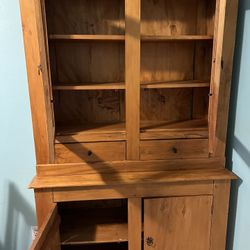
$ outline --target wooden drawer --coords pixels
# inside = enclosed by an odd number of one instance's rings
[[[208,157],[208,140],[206,139],[196,139],[188,140],[190,139],[186,139],[184,140],[169,140],[147,141],[141,141],[140,146],[140,159],[143,160],[149,160],[156,159],[161,160],[161,159],[184,158],[191,158]]]
[[[55,158],[56,163],[69,163],[86,162],[111,161],[125,160],[125,142],[97,142],[95,143],[79,143],[59,144],[55,144]]]

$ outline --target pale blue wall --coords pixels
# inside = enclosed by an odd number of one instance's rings
[[[31,238],[31,231],[30,227],[35,224],[33,192],[27,189],[28,184],[35,173],[35,162],[33,140],[26,75],[24,53],[18,0],[0,0],[0,129],[1,133],[0,140],[0,250],[26,250],[30,244]]]
[[[228,165],[232,167],[232,169],[240,178],[237,182],[233,184],[232,189],[231,204],[229,225],[228,244],[228,250],[250,250],[250,0],[239,0],[239,12],[236,47],[234,63],[233,86],[232,92],[229,129],[228,154]]]

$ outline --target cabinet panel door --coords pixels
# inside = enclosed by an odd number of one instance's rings
[[[59,228],[60,218],[58,214],[57,208],[56,204],[51,210],[46,219],[39,229],[38,233],[30,248],[30,250],[60,250],[60,241]]]
[[[183,197],[174,197],[162,198],[144,199],[144,249],[149,250],[153,249],[158,250],[209,250],[210,242],[210,234],[212,210],[212,206],[213,196],[187,196]]]

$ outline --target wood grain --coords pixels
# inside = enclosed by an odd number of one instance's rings
[[[124,6],[124,2],[120,0],[101,1],[97,0],[87,1],[89,0],[75,0],[73,5],[71,0],[55,0],[53,1],[47,0],[46,3],[48,26],[49,34],[88,34],[111,35],[121,35],[125,33],[125,26],[124,17],[125,13]]]
[[[166,198],[144,199],[144,249],[148,250],[153,248],[157,250],[167,249],[204,250],[210,250],[210,234],[212,211],[212,206],[213,196],[187,196],[185,197],[170,197]],[[152,245],[149,244],[149,239],[152,239]]]
[[[163,35],[167,36],[182,35],[211,35],[210,30],[211,24],[213,24],[213,11],[210,1],[200,1],[194,0],[188,1],[182,0],[178,1],[172,0],[167,1],[163,0],[154,1],[152,0],[146,0],[142,2],[142,18],[141,31],[142,35]]]
[[[183,158],[197,158],[208,157],[208,139],[186,139],[184,140],[155,140],[157,141],[149,140],[141,141],[140,146],[140,160],[160,160],[168,158],[168,159]]]
[[[140,132],[141,132],[140,136],[141,140],[145,140],[156,139],[160,138],[163,139],[177,139],[184,138],[182,139],[193,138],[208,138],[208,127],[207,120],[203,119],[199,119],[195,120],[189,120],[177,122],[154,121],[141,121],[141,127]]]
[[[66,143],[87,142],[91,142],[114,141],[125,141],[126,139],[126,135],[125,122],[117,122],[115,123],[96,123],[90,124],[92,123],[81,125],[65,125],[59,126],[57,127],[55,144],[56,143]]]
[[[223,68],[221,69],[220,80],[220,87],[218,99],[218,106],[217,110],[211,110],[211,114],[213,112],[217,112],[216,123],[217,121],[215,135],[216,137],[214,143],[214,155],[218,157],[221,156],[224,161],[226,143],[227,131],[225,128],[227,127],[228,117],[229,103],[231,86],[232,82],[232,76],[233,60],[235,44],[236,28],[237,21],[238,1],[236,0],[227,0],[225,21],[224,30],[223,37],[224,35],[222,50]]]
[[[56,124],[58,128],[66,126],[75,126],[76,130],[83,125],[87,127],[92,124],[92,127],[102,127],[102,123],[117,123],[121,122],[125,120],[124,102],[124,91],[120,90],[120,91],[111,90],[103,91],[99,90],[97,91],[62,91],[57,95],[55,95],[55,112]]]
[[[90,201],[90,208],[85,208],[78,204],[75,205],[75,208],[63,209],[61,211],[61,216],[62,220],[61,227],[61,239],[62,245],[81,245],[96,244],[116,242],[119,243],[128,241],[128,233],[127,212],[127,208],[111,207],[104,208],[92,207]],[[102,200],[98,203],[104,203]]]
[[[123,35],[92,35],[74,34],[66,34],[68,35],[62,34],[50,34],[49,37],[50,40],[81,40],[85,41],[86,40],[103,41],[123,41],[125,40],[125,36]]]
[[[52,249],[55,250],[59,250],[60,248],[59,224],[59,220],[60,221],[56,205],[54,205],[46,217],[46,218],[41,226],[35,239],[32,243],[30,250],[48,250]]]
[[[146,172],[172,170],[176,170],[209,169],[223,169],[224,165],[220,161],[220,159],[212,158],[201,158],[197,159],[182,159],[160,160],[134,161],[115,161],[107,162],[85,163],[79,163],[57,164],[45,164],[37,165],[37,176],[51,176],[74,175],[97,174],[110,173],[117,172],[115,173],[126,172]]]
[[[165,183],[153,184],[149,184],[125,186],[115,186],[99,188],[70,188],[66,189],[64,188],[58,188],[54,189],[53,194],[54,198],[54,202],[64,202],[84,200],[92,200],[115,199],[125,198],[156,197],[176,196],[199,195],[204,195],[213,194],[213,181],[197,181],[199,182],[175,183],[169,183],[166,185]]]
[[[142,233],[142,199],[140,198],[129,198],[128,201],[128,229],[129,243],[128,241],[129,250],[136,250],[141,249],[142,245],[141,241],[142,241],[141,237]]]
[[[230,191],[230,182],[225,180],[221,180],[223,181],[215,181],[214,184],[214,193],[213,214],[212,220],[211,237],[211,250],[218,250],[225,249],[226,247],[227,222],[228,218],[229,199]]]
[[[125,152],[126,144],[123,142],[106,142],[104,143],[100,142],[95,143],[79,143],[57,144],[55,146],[55,163],[66,163],[89,162],[112,161],[119,161],[125,160]]]
[[[132,160],[139,160],[139,133],[140,111],[140,0],[125,0],[125,10],[126,14],[125,19],[126,26],[125,41],[125,69],[126,91],[126,119],[127,141],[127,159]]]
[[[25,48],[26,61],[28,77],[30,98],[32,114],[33,130],[35,143],[36,157],[37,163],[49,163],[53,162],[53,157],[54,153],[53,146],[53,138],[54,134],[53,121],[53,112],[51,108],[50,91],[48,69],[45,44],[44,31],[42,20],[41,6],[39,5],[39,1],[20,0],[20,4],[22,20],[22,24]],[[39,64],[41,68],[39,72]]]
[[[54,176],[45,176],[47,177],[36,176],[33,180],[29,187],[35,189],[47,188],[70,187],[93,187],[115,185],[129,185],[138,184],[161,183],[167,183],[182,182],[197,181],[220,180],[229,180],[234,179],[237,177],[229,171],[225,169],[208,169],[204,170],[198,169],[200,170],[187,170],[167,171],[135,172],[116,173],[100,174],[71,175],[59,176],[55,179]]]

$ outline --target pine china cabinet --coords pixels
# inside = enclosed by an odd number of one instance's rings
[[[51,250],[143,250],[225,250],[230,184],[236,177],[225,167],[225,148],[237,11],[237,0],[20,0],[29,86],[37,164],[36,174],[29,187],[34,189],[38,227],[38,234],[30,249]]]

